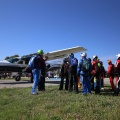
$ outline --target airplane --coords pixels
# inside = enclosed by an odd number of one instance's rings
[[[22,74],[24,69],[26,68],[31,57],[37,54],[38,53],[32,53],[34,54],[25,55],[21,57],[15,57],[15,59],[11,59],[11,62],[10,59],[8,59],[0,61],[0,72],[8,73],[11,72],[15,72],[19,73],[17,74],[15,79],[16,81],[20,81],[21,77]],[[60,50],[49,52],[44,54],[44,56],[47,56],[48,57],[48,61],[47,59],[46,64],[50,64],[50,66],[48,70],[48,71],[57,69],[61,68],[63,61],[64,60],[60,58],[64,58],[68,56],[69,54],[74,53],[85,51],[87,50],[86,48],[78,46],[75,47],[73,47]],[[30,71],[25,71],[30,73],[32,72]]]

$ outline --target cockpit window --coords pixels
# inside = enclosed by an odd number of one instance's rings
[[[14,63],[16,62],[20,59],[16,58],[10,58],[6,60],[9,61],[7,62]]]

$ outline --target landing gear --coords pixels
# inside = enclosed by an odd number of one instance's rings
[[[16,81],[20,81],[21,80],[21,76],[16,76],[15,79]]]
[[[22,73],[18,73],[15,77],[16,82],[17,81],[20,81],[21,79],[21,77]]]

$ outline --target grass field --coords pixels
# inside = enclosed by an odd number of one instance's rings
[[[81,94],[81,89],[79,89],[79,94],[75,94],[74,92],[69,92],[64,90],[60,91],[58,90],[58,86],[47,86],[45,92],[40,91],[38,95],[31,95],[31,88],[15,88],[9,89],[11,88],[5,88],[0,90],[0,120],[120,120],[120,96],[113,96],[112,97],[111,92],[107,91],[109,88],[109,86],[106,86],[105,91],[102,91],[100,95],[95,95],[94,92],[85,96]]]

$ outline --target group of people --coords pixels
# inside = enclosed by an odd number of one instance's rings
[[[64,58],[63,64],[61,68],[61,79],[60,83],[59,90],[62,90],[64,85],[64,78],[65,80],[65,90],[72,91],[73,91],[77,94],[78,93],[79,81],[78,83],[79,79],[80,78],[82,85],[82,94],[85,95],[93,90],[95,91],[95,94],[99,94],[101,90],[104,86],[104,77],[106,74],[102,61],[100,61],[97,55],[94,55],[92,59],[91,61],[91,59],[87,57],[87,53],[84,52],[80,54],[81,57],[78,63],[78,60],[74,55],[72,52],[68,57]],[[38,91],[44,91],[45,89],[45,82],[46,66],[45,61],[48,59],[47,56],[43,56],[43,50],[38,50],[37,54],[34,60],[34,69],[32,69],[32,73],[34,80],[32,88],[32,93],[33,95],[37,94],[37,88],[38,86]],[[116,82],[118,81],[120,73],[120,54],[117,55],[117,60],[115,65],[112,64],[111,60],[108,60],[108,69],[107,74],[109,75],[110,83],[113,91],[115,89],[114,80],[113,82],[115,75],[116,77]]]
[[[61,69],[61,79],[60,88],[58,89],[62,90],[63,89],[64,79],[66,76],[66,81],[65,88],[66,90],[73,91],[73,86],[74,84],[74,89],[77,94],[78,92],[78,83],[77,74],[78,60],[79,59],[75,58],[73,53],[71,53],[69,57],[64,59],[64,63]],[[43,56],[43,50],[38,50],[36,57],[33,58],[33,56],[30,60],[28,66],[29,68],[29,65],[34,58],[34,68],[32,69],[32,73],[34,81],[33,83],[32,90],[32,94],[35,95],[39,93],[36,91],[42,91],[40,90],[44,91],[45,89],[45,80],[46,68],[49,68],[49,66],[46,66],[45,62],[47,59],[47,57],[45,56]]]
[[[71,91],[73,90],[73,86],[74,84],[74,89],[75,93],[79,93],[78,92],[79,83],[81,80],[82,86],[82,94],[85,95],[88,93],[91,93],[91,91],[95,91],[95,94],[100,94],[101,89],[104,89],[104,78],[106,75],[109,76],[111,87],[113,92],[114,90],[115,92],[116,87],[114,83],[114,77],[116,77],[116,84],[118,84],[119,77],[120,73],[120,54],[117,55],[117,59],[115,65],[112,64],[111,60],[107,60],[108,64],[108,69],[106,73],[104,66],[102,60],[101,62],[97,55],[95,55],[92,57],[92,61],[90,58],[87,58],[87,53],[81,53],[80,55],[81,57],[79,63],[75,65],[72,63],[72,59],[76,59],[76,64],[78,61],[74,56],[74,54],[72,54],[67,58],[64,59],[64,62],[61,69],[61,80],[59,90],[63,90],[64,78],[66,79],[65,85],[65,89]],[[80,77],[80,81],[79,80]],[[77,82],[78,80],[78,84]]]
[[[63,64],[61,68],[61,78],[59,90],[62,90],[63,89],[64,79],[65,78],[66,78],[65,87],[65,89],[70,91],[70,92],[74,90],[76,94],[77,92],[78,94],[78,80],[77,73],[78,63],[78,59],[74,57],[74,55],[72,52],[69,56],[64,59]]]
[[[101,84],[100,79],[102,80],[102,76],[104,76],[105,71],[103,65],[102,66],[102,62],[99,61],[97,56],[93,56],[93,60],[92,62],[90,58],[87,58],[87,53],[82,53],[80,54],[81,58],[79,62],[79,64],[77,58],[75,58],[73,52],[69,57],[64,59],[64,62],[61,69],[61,80],[59,89],[62,90],[63,88],[64,78],[66,78],[65,87],[66,90],[72,91],[73,90],[73,86],[74,84],[74,89],[75,93],[78,93],[78,87],[79,83],[78,85],[79,77],[82,82],[82,94],[92,93],[91,92],[91,90],[94,89],[95,91],[95,93],[100,93],[100,89],[101,85],[99,84]],[[100,67],[97,73],[96,69],[97,69],[96,65],[97,63],[100,64]],[[72,64],[75,63],[77,64]],[[95,81],[96,79],[96,83]]]

